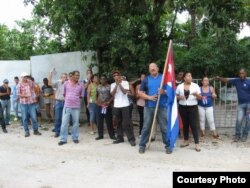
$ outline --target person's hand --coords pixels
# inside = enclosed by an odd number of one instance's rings
[[[213,78],[216,80],[220,80],[220,76],[217,76]]]
[[[178,96],[179,100],[184,100],[185,98],[185,96]]]
[[[158,95],[154,94],[156,95],[150,96],[149,95],[149,100],[153,101],[157,101]]]
[[[214,99],[218,98],[217,97],[217,96],[214,92],[212,95],[213,100]]]
[[[158,94],[163,95],[161,94],[166,94],[165,90],[163,89],[158,89]]]

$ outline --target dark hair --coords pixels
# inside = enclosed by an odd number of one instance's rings
[[[20,79],[16,76],[13,78],[18,80]]]
[[[208,78],[209,79],[207,75],[204,75],[201,80],[202,81],[205,79],[203,78]]]
[[[112,76],[113,75],[116,73],[120,75],[121,75],[120,71],[119,70],[115,70],[112,72]]]
[[[81,74],[80,73],[78,70],[75,70],[71,72],[73,76],[74,75],[77,73]]]
[[[183,75],[183,79],[189,72],[191,75],[191,72],[189,71],[185,71]]]

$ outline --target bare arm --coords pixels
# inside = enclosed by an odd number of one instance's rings
[[[123,87],[120,82],[118,85],[120,88],[123,94],[126,94],[128,90],[123,88]]]
[[[145,93],[144,92],[139,90],[138,93],[138,97],[139,97],[146,100],[156,101],[158,96],[156,95],[150,96]]]
[[[225,83],[226,83],[230,80],[229,79],[217,76],[216,79],[221,81]]]
[[[214,99],[218,98],[217,97],[215,90],[211,85],[210,88],[212,92],[212,98]]]
[[[52,71],[50,71],[48,77],[48,84],[51,85],[52,85]]]

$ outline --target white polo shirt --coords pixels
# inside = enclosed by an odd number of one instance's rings
[[[200,94],[201,93],[200,88],[198,85],[198,84],[191,82],[191,84],[189,88],[190,93],[187,99],[185,97],[183,100],[179,100],[179,103],[180,105],[189,106],[197,105],[198,103],[198,102],[197,98],[193,95],[192,94],[192,93],[196,93]],[[176,90],[176,94],[180,96],[185,96],[184,93],[184,83],[183,83],[179,85],[178,85]]]
[[[114,96],[114,107],[116,108],[120,108],[129,106],[129,102],[127,94],[128,93],[124,94],[121,90],[119,86],[118,87]],[[126,81],[122,81],[121,84],[124,89],[129,90],[129,83]],[[111,86],[110,93],[111,91],[111,94],[114,89],[116,85],[115,81],[114,83],[111,84]]]

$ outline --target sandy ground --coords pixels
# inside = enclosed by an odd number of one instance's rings
[[[125,138],[125,143],[114,145],[106,133],[104,139],[99,141],[95,140],[96,135],[90,135],[86,125],[80,126],[80,144],[74,144],[69,136],[67,145],[57,146],[59,139],[53,137],[51,125],[44,125],[49,130],[41,130],[43,136],[36,136],[32,134],[26,139],[19,123],[8,126],[9,134],[4,134],[0,129],[0,188],[81,188],[112,187],[127,188],[132,187],[136,188],[159,187],[172,187],[172,175],[173,171],[249,171],[250,167],[250,139],[245,143],[240,142],[236,144],[232,142],[233,129],[219,130],[221,138],[216,144],[209,136],[201,144],[201,152],[194,151],[194,143],[192,142],[189,147],[181,148],[179,146],[182,140],[178,140],[177,145],[173,153],[170,155],[165,154],[159,133],[158,133],[156,142],[152,142],[150,149],[144,154],[138,154],[138,127],[135,127],[135,133],[137,136],[137,147],[131,147]]]

